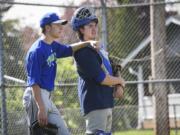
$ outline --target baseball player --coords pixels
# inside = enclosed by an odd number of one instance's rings
[[[125,84],[123,79],[112,75],[112,70],[111,65],[108,58],[108,53],[104,50],[102,45],[100,50],[96,51],[90,47],[86,47],[75,52],[74,56],[76,63],[77,67],[77,71],[79,75],[78,93],[80,102],[81,110],[86,122],[86,135],[111,135],[112,116],[113,100],[114,99],[113,94],[113,87],[116,86],[117,88],[116,93],[114,94],[117,98],[120,90],[122,93],[122,88]],[[74,13],[71,20],[71,24],[73,29],[77,34],[81,42],[82,41],[95,40],[97,33],[98,23],[98,19],[89,8],[85,7],[79,7]]]
[[[38,120],[38,124],[42,127],[46,126],[49,123],[56,125],[58,128],[58,135],[70,135],[70,134],[58,110],[54,104],[51,100],[51,94],[54,89],[54,82],[56,74],[56,67],[57,69],[56,59],[71,56],[77,50],[90,44],[93,46],[96,44],[96,41],[87,41],[70,45],[64,45],[59,43],[54,40],[60,37],[63,25],[67,24],[67,20],[62,19],[55,13],[46,13],[42,18],[40,22],[40,26],[42,30],[43,36],[34,43],[28,51],[26,58],[25,64],[27,73],[27,82],[28,88],[25,90],[23,98],[23,103],[26,109],[28,116],[29,123],[30,127],[34,121]]]

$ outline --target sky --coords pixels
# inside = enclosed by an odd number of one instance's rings
[[[64,10],[56,7],[49,7],[33,6],[17,5],[13,5],[13,6],[5,15],[3,19],[5,20],[8,19],[14,19],[18,18],[20,21],[20,25],[23,27],[27,25],[37,28],[39,27],[39,21],[40,19],[45,13],[50,12],[55,12],[61,16],[62,15]],[[85,0],[14,0],[16,1],[14,2],[21,2],[38,3],[42,3],[42,1],[43,1],[43,4],[47,4],[56,5],[56,4],[63,5],[67,5],[71,2],[74,1],[74,4],[78,5]]]
[[[14,19],[18,18],[20,21],[20,26],[25,27],[23,26],[27,26],[27,25],[35,28],[39,28],[39,21],[40,19],[45,13],[50,12],[55,12],[59,14],[60,16],[63,15],[63,11],[65,10],[55,7],[47,7],[33,6],[15,5],[4,15],[6,16],[2,19]],[[69,5],[70,3],[74,2],[75,5],[79,5],[82,2],[86,0],[15,0],[15,2],[33,3],[39,3],[48,4],[57,5],[55,4],[62,5]],[[176,10],[177,8],[180,12],[180,4],[176,4]],[[173,0],[165,0],[168,1],[175,1]]]

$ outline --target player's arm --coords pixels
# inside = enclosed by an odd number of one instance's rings
[[[42,57],[43,57],[41,53],[37,51],[36,51],[29,53],[29,56],[26,61],[26,67],[28,75],[28,86],[32,87],[33,96],[37,105],[38,109],[38,115],[37,113],[38,122],[42,125],[48,124],[47,123],[47,115],[45,109],[44,104],[42,100],[41,93],[41,88],[39,87],[41,83],[40,79],[41,77],[41,70],[42,60],[43,62]]]
[[[71,44],[70,46],[72,47],[73,52],[75,52],[80,49],[88,46],[89,45],[90,45],[96,49],[100,48],[99,47],[99,42],[98,41],[90,40],[88,41],[80,42]]]
[[[40,125],[47,125],[48,121],[47,120],[47,113],[45,108],[44,103],[41,96],[41,87],[40,89],[39,85],[36,84],[32,86],[33,95],[38,108],[38,118],[37,116],[38,120],[38,123],[39,121]]]
[[[104,79],[101,83],[101,84],[110,86],[115,85],[121,85],[123,88],[125,85],[125,83],[123,79],[118,77],[116,77],[106,74],[105,78]]]
[[[106,74],[105,73],[102,68],[97,56],[95,52],[90,49],[84,49],[79,51],[74,55],[77,63],[81,68],[86,76],[86,77],[91,78],[95,80],[99,83],[103,85],[113,86],[114,85],[118,85],[118,84],[123,86],[123,88],[125,84],[123,79]]]
[[[123,79],[106,74],[105,73],[102,68],[100,62],[98,58],[98,54],[93,51],[89,48],[85,48],[77,52],[74,56],[77,64],[81,69],[84,75],[85,74],[87,78],[93,79],[98,83],[103,84],[101,85],[106,85],[110,86],[119,84],[124,86],[124,82]]]

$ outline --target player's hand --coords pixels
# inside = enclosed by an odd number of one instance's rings
[[[100,42],[99,41],[91,40],[89,41],[91,46],[97,50],[101,49],[100,48]]]
[[[113,97],[119,99],[123,98],[124,92],[124,87],[120,86],[122,85],[117,85],[113,93]]]
[[[123,78],[120,78],[120,85],[123,87],[125,87],[125,82]]]
[[[44,126],[48,124],[47,111],[46,113],[45,108],[40,108],[42,109],[38,109],[38,121],[40,126]]]

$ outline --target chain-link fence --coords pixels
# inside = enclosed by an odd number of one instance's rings
[[[84,2],[83,4],[92,6],[99,18],[99,38],[106,46],[110,56],[118,61],[122,66],[122,76],[126,81],[126,85],[124,98],[120,100],[115,100],[115,106],[113,112],[113,120],[112,131],[114,135],[150,135],[163,133],[169,135],[169,133],[164,133],[168,131],[171,135],[180,135],[180,70],[180,1],[170,1],[156,0],[155,2],[146,0],[116,0],[107,2],[102,4],[103,1],[92,1]],[[26,78],[24,67],[24,61],[26,52],[31,45],[40,35],[33,18],[35,14],[39,13],[38,6],[48,10],[42,14],[54,8],[62,14],[64,18],[69,20],[77,6],[72,4],[70,6],[52,5],[34,2],[30,3],[23,0],[16,2],[12,0],[1,0],[0,3],[0,66],[1,102],[0,100],[1,108],[1,131],[2,135],[27,135],[27,129],[26,114],[22,104],[22,99]],[[70,130],[73,135],[84,135],[85,129],[85,123],[83,118],[80,113],[77,88],[77,80],[78,76],[72,58],[57,60],[58,65],[55,90],[53,94],[53,99],[59,110],[63,116]],[[63,43],[72,43],[78,41],[75,34],[71,29],[69,23],[64,29],[62,33],[62,38],[58,40]],[[16,14],[20,12],[27,14],[23,9],[29,8],[33,8],[28,19],[29,25],[25,25],[16,18]],[[16,19],[7,19],[8,14],[13,14]],[[15,6],[19,10],[15,12],[12,10]]]

